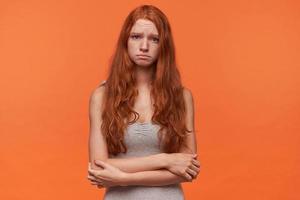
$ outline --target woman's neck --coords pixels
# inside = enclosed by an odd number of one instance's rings
[[[151,84],[153,79],[154,71],[154,66],[136,66],[135,71],[136,75],[137,87],[140,88],[150,87]]]

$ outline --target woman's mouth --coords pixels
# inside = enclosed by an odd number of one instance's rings
[[[150,56],[144,55],[137,55],[139,59],[146,59],[150,58]]]

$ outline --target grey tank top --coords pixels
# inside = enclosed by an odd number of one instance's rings
[[[116,156],[109,155],[112,158],[124,158],[146,156],[155,154],[162,153],[159,147],[158,133],[160,126],[151,122],[136,122],[132,124],[129,124],[125,130],[125,134],[124,138],[127,149],[127,153],[121,153]],[[104,196],[104,200],[184,200],[184,195],[182,187],[180,183],[163,186],[117,186],[106,188]]]

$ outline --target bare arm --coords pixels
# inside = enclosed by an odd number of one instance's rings
[[[89,134],[89,161],[91,164],[92,169],[102,169],[96,165],[95,166],[94,160],[101,160],[110,164],[116,167],[125,172],[137,172],[141,171],[154,170],[158,169],[165,168],[167,164],[164,153],[160,154],[153,155],[141,157],[127,158],[108,158],[107,144],[103,135],[102,134],[100,129],[102,121],[101,117],[102,107],[102,101],[105,87],[102,85],[93,91],[90,97],[89,104],[90,133]]]
[[[165,158],[165,153],[159,153],[161,154],[156,154],[148,156],[139,157],[123,158],[107,158],[106,162],[122,170],[122,171],[131,173],[144,171],[161,169],[167,167],[167,162]]]
[[[144,171],[133,173],[126,173],[126,175],[120,184],[121,185],[125,186],[132,185],[154,186],[161,186],[179,183],[184,182],[192,182],[186,179],[171,172],[165,169],[161,169],[157,170],[149,171]]]
[[[185,88],[183,93],[184,95],[186,111],[186,125],[187,129],[193,131],[189,133],[188,132],[187,141],[186,139],[187,144],[185,145],[189,148],[185,148],[183,145],[179,152],[184,153],[198,154],[197,153],[197,144],[195,131],[195,127],[194,106],[194,101],[193,96],[190,90],[186,88]]]

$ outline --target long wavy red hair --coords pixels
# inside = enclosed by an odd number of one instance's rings
[[[127,149],[124,140],[124,130],[129,123],[137,122],[140,114],[133,110],[135,100],[138,94],[136,86],[136,79],[134,71],[134,64],[129,57],[127,49],[127,41],[130,35],[130,31],[136,20],[141,19],[148,19],[154,23],[159,33],[159,54],[155,66],[154,76],[151,84],[151,97],[153,104],[154,112],[152,118],[153,123],[160,125],[158,134],[160,143],[159,144],[163,152],[170,153],[178,152],[181,146],[185,144],[185,140],[187,133],[192,131],[187,130],[185,123],[186,111],[180,74],[177,68],[175,56],[175,48],[170,25],[167,18],[163,12],[156,7],[151,5],[143,5],[134,9],[126,18],[121,30],[117,43],[115,52],[111,58],[109,75],[105,83],[105,90],[104,99],[102,107],[102,121],[101,130],[106,139],[109,154],[117,155],[119,153],[126,153]],[[133,121],[129,121],[134,117]]]

